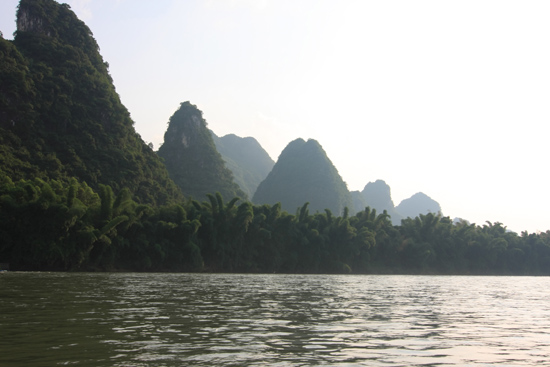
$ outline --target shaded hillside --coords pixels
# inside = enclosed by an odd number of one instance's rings
[[[399,225],[403,216],[396,209],[392,200],[390,187],[384,180],[378,180],[374,182],[370,182],[366,185],[361,193],[366,203],[370,208],[375,209],[378,213],[382,213],[385,209],[391,217],[392,223],[395,225]]]
[[[169,178],[167,171],[159,158],[142,140],[133,127],[133,122],[115,90],[108,69],[99,52],[99,48],[89,28],[79,20],[66,4],[59,4],[52,0],[21,0],[17,14],[17,31],[13,42],[0,38],[0,117],[1,171],[13,179],[40,177],[66,180],[70,177],[76,177],[96,189],[101,184],[107,184],[117,192],[123,188],[129,188],[140,202],[160,204],[182,199],[181,192]]]
[[[407,217],[414,218],[421,214],[426,214],[431,213],[436,214],[441,213],[441,208],[439,204],[434,200],[425,194],[421,192],[414,194],[411,198],[403,200],[395,209],[405,218]]]
[[[253,202],[259,204],[273,204],[280,202],[284,210],[294,212],[298,207],[302,207],[304,203],[309,202],[309,208],[313,211],[322,211],[329,208],[335,215],[340,215],[345,207],[352,208],[352,200],[345,183],[319,143],[315,140],[311,139],[306,142],[302,139],[297,139],[291,143],[284,149],[274,167],[267,177],[259,186],[253,198]]]
[[[179,108],[170,118],[168,128],[164,136],[164,142],[157,154],[163,158],[171,177],[185,195],[200,200],[206,199],[207,195],[219,192],[227,201],[237,196],[246,199],[246,195],[233,180],[232,172],[227,168],[220,154],[216,149],[212,136],[202,115],[202,111],[188,101],[181,103]]]
[[[361,192],[359,191],[351,191],[350,194],[352,201],[353,208],[352,212],[355,213],[359,212],[365,209],[368,205],[365,200]]]
[[[251,137],[242,138],[232,134],[226,135],[222,137],[218,137],[212,132],[213,139],[217,149],[226,163],[227,167],[232,171],[235,181],[240,187],[249,197],[253,197],[258,186],[267,176],[273,167],[275,163],[268,154],[262,147],[257,140]]]

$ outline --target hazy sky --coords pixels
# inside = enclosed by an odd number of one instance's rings
[[[219,136],[230,133],[255,137],[275,161],[288,142],[300,137],[318,140],[351,190],[361,190],[370,181],[383,178],[391,187],[395,205],[421,190],[441,204],[444,215],[463,218],[479,224],[499,221],[514,231],[550,230],[550,171],[549,167],[550,75],[550,1],[465,1],[241,0],[67,0],[74,11],[92,29],[120,96],[135,122],[135,127],[145,141],[160,145],[169,119],[181,102],[188,100],[202,110],[210,128]],[[8,39],[15,29],[16,0],[0,0],[0,29]]]

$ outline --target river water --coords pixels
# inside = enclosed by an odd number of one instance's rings
[[[396,276],[284,275],[107,273],[8,273],[0,273],[0,366],[25,367],[66,365],[85,366],[436,366],[533,366],[550,365],[550,277]]]

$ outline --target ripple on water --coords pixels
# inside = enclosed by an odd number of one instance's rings
[[[0,329],[9,331],[10,338],[0,340],[0,365],[29,367],[59,364],[133,366],[235,366],[258,365],[283,366],[331,365],[346,366],[454,366],[473,365],[530,366],[550,365],[550,278],[513,277],[347,276],[188,274],[82,274],[14,273],[4,275],[0,280],[3,292],[0,304]]]

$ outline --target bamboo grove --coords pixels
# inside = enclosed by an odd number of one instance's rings
[[[95,192],[87,184],[73,180],[69,182],[41,179],[13,181],[3,174],[0,183],[0,263],[9,263],[12,270],[101,271],[200,271],[223,272],[347,273],[476,274],[550,275],[550,232],[531,234],[524,232],[520,235],[509,231],[501,223],[487,223],[480,226],[463,222],[454,223],[450,218],[429,214],[403,220],[400,226],[393,226],[388,215],[368,208],[351,217],[346,210],[339,217],[329,211],[310,213],[307,202],[293,214],[282,211],[279,204],[258,206],[236,198],[225,203],[220,194],[208,195],[208,201],[189,200],[176,204],[157,206],[138,204],[126,188],[115,196],[111,187],[103,185]]]

